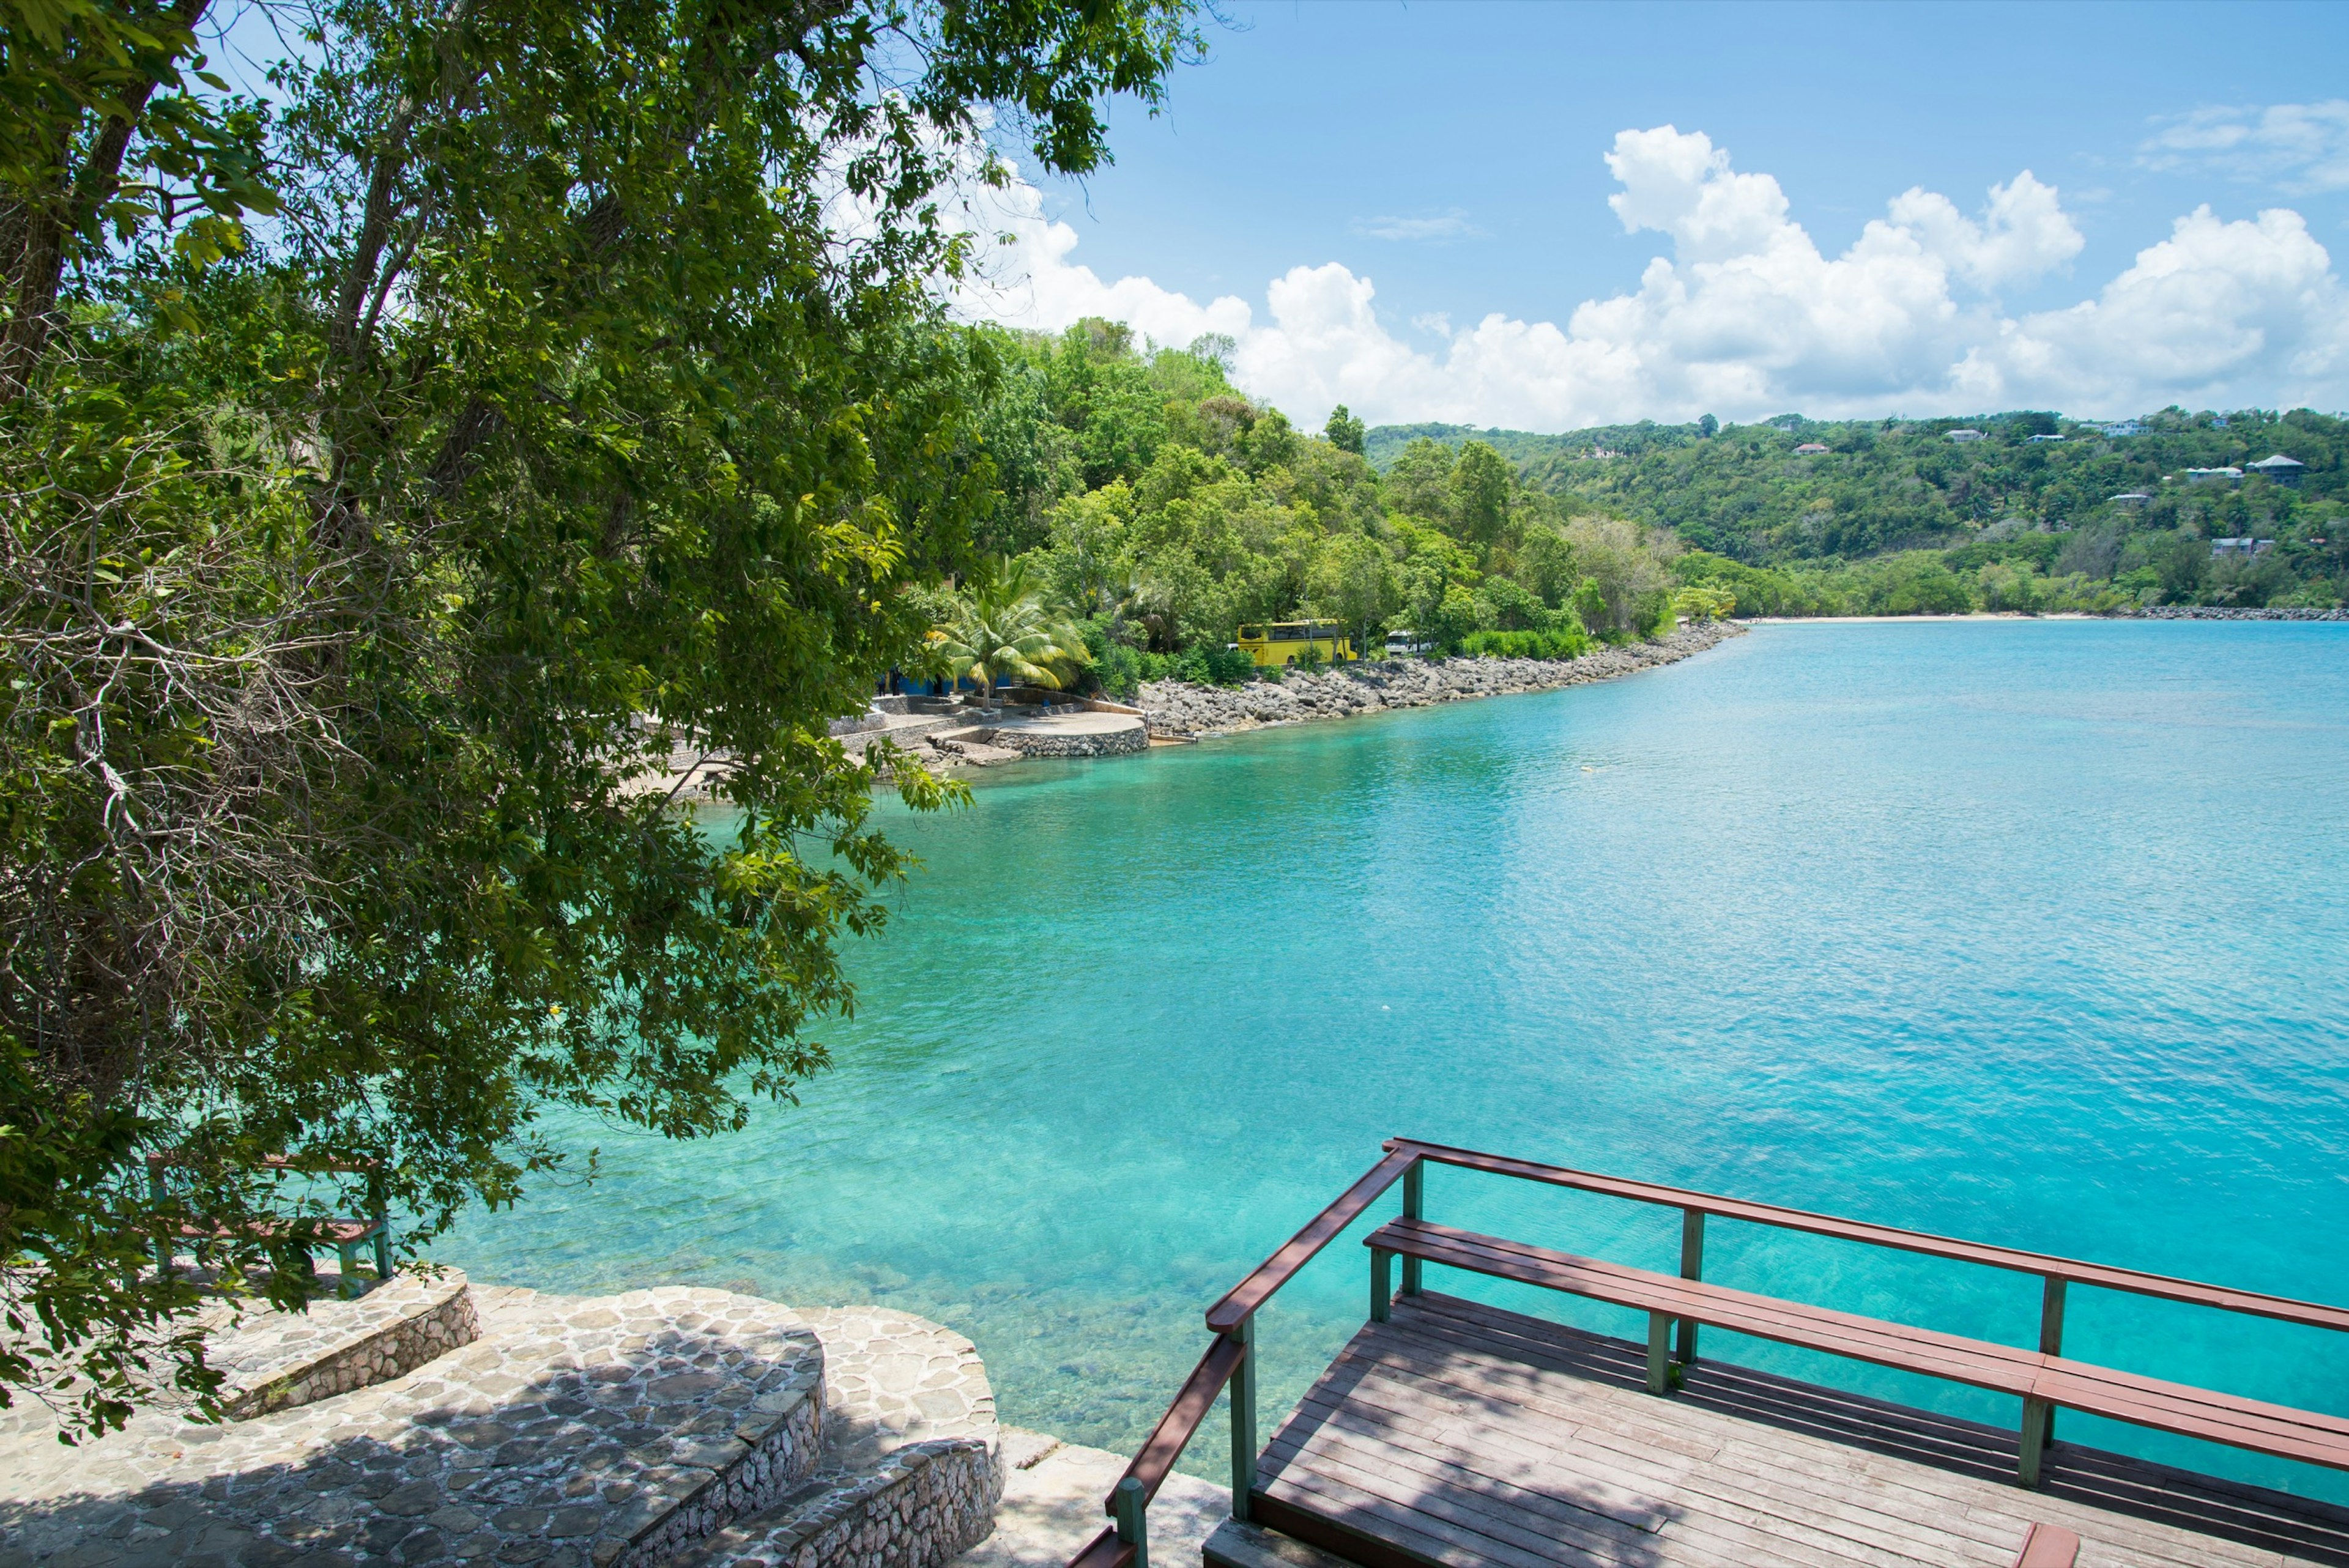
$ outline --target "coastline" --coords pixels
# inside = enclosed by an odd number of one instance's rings
[[[2187,605],[2141,607],[2100,614],[2084,611],[1978,611],[1962,614],[1927,614],[1825,616],[1756,616],[1742,619],[1744,625],[1794,625],[1827,624],[1925,624],[1961,621],[1984,622],[2166,620],[2289,622],[2349,622],[2349,608],[2235,607]]]
[[[1314,673],[1291,671],[1282,679],[1234,687],[1202,686],[1174,680],[1144,683],[1135,699],[1154,738],[1185,741],[1266,727],[1482,697],[1539,692],[1612,679],[1679,662],[1746,632],[1743,624],[1723,622],[1684,626],[1653,643],[1604,647],[1567,661],[1476,657],[1363,662]]]

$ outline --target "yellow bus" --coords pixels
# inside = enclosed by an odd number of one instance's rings
[[[1239,626],[1237,648],[1250,655],[1257,666],[1277,668],[1307,661],[1309,655],[1324,663],[1350,662],[1357,656],[1340,624],[1323,621],[1300,622]]]

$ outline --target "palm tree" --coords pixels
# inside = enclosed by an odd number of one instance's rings
[[[1028,587],[1024,568],[1015,563],[1002,567],[957,602],[952,619],[931,635],[956,677],[968,676],[982,692],[991,692],[996,683],[1009,678],[1058,691],[1091,661],[1082,636],[1071,624],[1050,614]]]

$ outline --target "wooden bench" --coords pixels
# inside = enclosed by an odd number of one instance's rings
[[[2019,1397],[2025,1402],[2018,1472],[2023,1485],[2036,1485],[2053,1410],[2066,1408],[2169,1432],[2331,1468],[2349,1470],[2349,1420],[2156,1379],[2048,1354],[1879,1320],[1568,1253],[1407,1217],[1389,1222],[1365,1239],[1372,1258],[1372,1316],[1383,1320],[1392,1298],[1390,1260],[1398,1256],[1552,1289],[1649,1314],[1647,1381],[1651,1393],[1665,1394],[1671,1388],[1671,1337],[1674,1326],[1705,1326]]]
[[[334,1245],[338,1257],[337,1294],[345,1298],[361,1294],[363,1286],[357,1273],[360,1248],[370,1244],[378,1282],[389,1278],[391,1272],[388,1208],[378,1161],[314,1161],[270,1155],[260,1163],[278,1175],[366,1174],[369,1213],[364,1216],[303,1218],[222,1224],[191,1220],[160,1226],[154,1243],[158,1270],[171,1269],[177,1241],[191,1242],[200,1264],[205,1243],[246,1239],[264,1242],[284,1238],[302,1246],[305,1265],[315,1246]],[[187,1157],[169,1152],[147,1155],[150,1200],[160,1210],[169,1199],[167,1171],[192,1166]]]
[[[2075,1568],[2081,1542],[2077,1534],[2061,1527],[2034,1522],[2029,1525],[2013,1568]]]

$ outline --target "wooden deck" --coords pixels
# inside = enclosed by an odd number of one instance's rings
[[[1257,1522],[1373,1568],[2010,1568],[2030,1522],[2064,1525],[2082,1536],[2079,1568],[2243,1568],[2293,1563],[2349,1564],[2349,1511],[2062,1443],[2051,1450],[2041,1491],[2015,1486],[2016,1434],[1723,1365],[1701,1362],[1670,1399],[1645,1392],[1646,1348],[1432,1293],[1394,1302],[1390,1322],[1366,1324],[1264,1451],[1251,1503]]]

